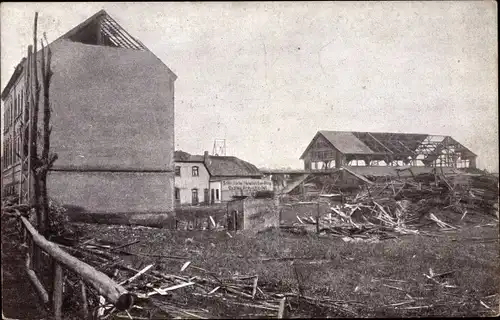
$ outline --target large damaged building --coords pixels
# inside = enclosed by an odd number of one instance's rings
[[[177,77],[166,65],[138,40],[132,36],[104,11],[100,11],[50,44],[52,59],[51,67],[53,74],[50,85],[51,123],[51,150],[59,156],[48,176],[48,195],[66,206],[83,213],[174,212],[174,83]],[[2,195],[20,194],[21,189],[27,190],[26,182],[21,183],[21,129],[24,117],[22,112],[34,109],[31,104],[25,109],[29,93],[33,88],[33,64],[23,58],[1,94],[4,105],[4,157],[2,165]],[[43,95],[41,95],[38,128],[42,126]],[[41,77],[40,62],[35,72]],[[40,50],[37,55],[40,61]]]
[[[318,131],[302,154],[300,158],[304,163],[304,169],[285,172],[273,170],[263,172],[273,181],[275,189],[283,194],[310,195],[322,194],[341,189],[345,190],[358,188],[360,186],[370,184],[374,181],[391,177],[405,177],[425,173],[430,173],[437,170],[442,173],[448,173],[458,170],[476,167],[476,154],[450,136],[440,136],[423,134],[364,132],[328,131]]]
[[[304,170],[317,170],[347,166],[399,166],[403,165],[433,167],[475,168],[477,155],[451,137],[422,134],[400,133],[360,132],[330,131],[318,131],[300,158],[304,163]]]

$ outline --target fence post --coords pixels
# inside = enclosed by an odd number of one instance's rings
[[[62,320],[62,312],[63,290],[63,282],[64,280],[63,269],[60,264],[56,262],[54,268],[53,292],[53,298],[52,296],[53,301],[54,317],[57,320]]]
[[[87,320],[89,317],[88,303],[86,289],[85,283],[81,280],[80,281],[81,289],[83,312],[83,316],[85,320]]]
[[[233,230],[236,234],[237,228],[237,219],[238,213],[237,211],[233,211]]]
[[[278,314],[278,318],[281,319],[285,317],[286,316],[285,311],[285,309],[286,297],[283,297],[280,301]]]

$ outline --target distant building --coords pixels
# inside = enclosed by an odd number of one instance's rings
[[[303,153],[300,158],[304,163],[304,170],[279,170],[267,169],[261,170],[264,175],[272,181],[276,192],[286,194],[297,192],[304,194],[318,192],[329,192],[323,187],[347,188],[367,183],[367,177],[372,181],[389,177],[410,177],[414,174],[430,173],[436,168],[443,173],[451,173],[458,169],[475,170],[477,156],[471,151],[449,136],[437,136],[421,134],[359,132],[325,131],[318,131]]]
[[[261,190],[272,190],[272,182],[269,180],[263,180],[260,171],[253,165],[236,157],[228,156],[210,156],[206,150],[204,155],[194,155],[181,151],[175,151],[175,200],[177,204],[187,204],[196,205],[201,203],[208,204],[219,203],[229,201],[236,197],[252,195]]]
[[[344,166],[421,166],[430,167],[475,168],[477,155],[449,136],[439,136],[423,134],[393,133],[365,132],[323,131],[318,131],[300,158],[304,163],[304,170],[323,170],[333,168],[340,168]]]
[[[174,159],[175,165],[175,200],[176,204],[189,204],[210,203],[210,196],[209,192],[210,188],[210,175],[204,163],[204,157],[199,155],[194,155],[181,151],[175,151]]]
[[[174,208],[174,83],[177,76],[139,41],[130,35],[104,11],[100,11],[50,44],[53,75],[50,86],[50,101],[52,109],[51,151],[57,153],[58,159],[49,173],[48,182],[49,196],[66,206],[82,212],[105,213],[140,212],[173,212]],[[28,100],[27,91],[34,86],[26,80],[34,72],[33,67],[23,58],[1,94],[5,106],[3,118],[4,122],[2,176],[2,189],[5,194],[18,194],[21,187],[20,180],[21,127],[24,109]],[[43,95],[40,99],[40,109],[42,109]],[[37,128],[41,128],[42,115]],[[29,103],[29,111],[34,107]]]

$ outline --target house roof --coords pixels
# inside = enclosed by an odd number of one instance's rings
[[[207,156],[207,161],[204,161],[204,155],[193,155],[183,151],[179,150],[174,152],[174,162],[181,162],[204,163],[211,177],[215,178],[220,177],[259,177],[262,175],[258,168],[252,164],[236,157],[232,156]]]
[[[370,154],[375,153],[371,149],[355,136],[353,132],[333,131],[319,131],[319,133],[329,141],[336,149],[345,154]]]
[[[464,157],[472,157],[476,156],[473,152],[449,136],[438,136],[425,134],[405,133],[369,132],[330,131],[323,130],[318,131],[299,159],[303,159],[316,140],[321,136],[334,148],[346,155],[377,155],[402,156],[414,156],[420,154],[431,155],[428,159],[435,157],[447,146],[453,145],[456,152],[460,152]]]
[[[22,73],[24,69],[24,65],[26,60],[27,59],[23,57],[16,67],[15,70],[1,94],[1,100],[5,100],[7,96],[7,94],[14,85],[19,77]]]
[[[177,162],[192,162],[203,163],[204,161],[204,157],[201,155],[192,155],[188,153],[181,150],[179,150],[174,152],[174,161]]]
[[[207,162],[204,163],[207,169],[212,177],[260,177],[261,173],[256,166],[250,163],[240,159],[236,157],[228,156],[209,156]]]
[[[162,61],[142,43],[131,35],[123,28],[103,9],[96,13],[52,42],[49,46],[58,41],[63,40],[67,40],[75,42],[80,42],[86,44],[97,45],[96,41],[100,36],[101,42],[99,45],[121,48],[145,51],[152,53],[156,59]],[[1,97],[4,100],[12,87],[22,72],[24,68],[26,58],[23,58],[16,68],[13,74],[9,80],[5,88],[2,90]],[[178,77],[165,65],[165,66],[174,79]]]

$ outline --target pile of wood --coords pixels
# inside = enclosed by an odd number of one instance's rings
[[[419,233],[419,228],[429,222],[434,223],[442,230],[452,230],[458,228],[439,218],[439,213],[447,210],[457,213],[457,220],[462,220],[468,214],[487,213],[498,217],[498,177],[491,175],[483,175],[463,173],[447,175],[432,173],[418,175],[405,179],[396,179],[388,178],[384,181],[369,185],[367,184],[356,194],[344,197],[345,203],[331,202],[330,213],[321,216],[318,220],[312,216],[297,216],[296,227],[308,225],[317,225],[317,230],[341,237],[368,239],[379,239],[390,238],[397,234],[414,234]]]
[[[449,229],[454,227],[439,220],[434,212],[438,212],[449,209],[461,214],[462,219],[466,214],[483,213],[498,215],[498,177],[491,175],[479,175],[463,173],[450,175],[436,174],[421,174],[405,180],[397,179],[391,179],[383,183],[379,183],[372,186],[367,185],[366,188],[348,200],[346,204],[339,208],[332,207],[332,211],[345,220],[351,222],[352,216],[356,215],[369,223],[381,222],[385,226],[391,227],[404,233],[408,231],[408,228],[413,229],[419,225],[423,216],[434,221],[443,229]]]

